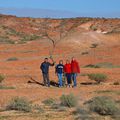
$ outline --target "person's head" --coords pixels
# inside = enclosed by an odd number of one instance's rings
[[[44,62],[48,62],[48,58],[46,58],[45,57]]]
[[[59,64],[63,64],[63,60],[61,60],[60,59]]]
[[[76,60],[75,59],[75,57],[72,57],[72,61]]]
[[[66,63],[67,64],[71,63],[70,62],[67,58]]]

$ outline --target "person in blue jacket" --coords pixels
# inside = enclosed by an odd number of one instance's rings
[[[43,76],[43,80],[44,86],[46,86],[50,87],[49,73],[49,66],[54,66],[55,62],[54,64],[53,58],[52,60],[51,58],[52,62],[51,64],[48,60],[48,58],[45,58],[43,63],[41,63],[40,68],[42,72]]]
[[[56,67],[56,73],[58,77],[58,81],[59,87],[62,87],[63,85],[63,75],[64,69],[63,60],[60,60],[58,65]]]

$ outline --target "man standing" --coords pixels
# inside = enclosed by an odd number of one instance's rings
[[[50,63],[48,60],[48,58],[45,58],[43,63],[41,64],[40,68],[42,71],[43,76],[43,80],[44,86],[46,86],[50,87],[49,73],[49,66],[54,66],[55,63],[54,62],[52,58],[51,59],[53,63]]]
[[[76,78],[78,73],[80,73],[80,70],[78,62],[76,61],[74,57],[72,57],[71,65],[72,75],[73,85],[74,83],[73,87],[76,87],[77,85],[77,83]]]

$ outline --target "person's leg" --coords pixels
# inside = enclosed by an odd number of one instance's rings
[[[70,88],[71,82],[71,74],[68,74],[68,84]]]
[[[60,74],[59,73],[57,74],[58,78],[58,84],[60,88]]]
[[[68,73],[66,73],[67,85],[68,87],[69,83]]]
[[[63,76],[64,75],[60,74],[60,87],[64,86],[63,85],[63,78],[62,80]]]
[[[62,74],[58,74],[59,83],[59,87],[62,87]]]
[[[43,72],[43,83],[45,87],[46,85],[46,76]]]
[[[65,88],[67,84],[66,81],[67,83],[66,78],[66,74],[64,73],[62,77],[62,83]]]
[[[72,75],[73,79],[74,87],[78,86],[77,85],[77,81],[76,80],[77,74],[75,73],[73,73],[73,77]]]
[[[46,74],[47,82],[48,87],[50,87],[50,85],[49,74]]]

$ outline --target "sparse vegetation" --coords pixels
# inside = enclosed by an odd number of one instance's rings
[[[120,85],[120,83],[118,82],[114,82],[113,85]]]
[[[0,83],[2,83],[5,78],[6,77],[2,74],[0,74]]]
[[[104,94],[102,93],[107,94],[109,94],[107,93],[112,94],[120,95],[120,92],[119,91],[107,90],[102,90],[100,91],[94,91],[98,94],[102,94],[100,93]]]
[[[7,89],[15,89],[15,87],[9,86],[4,86],[0,85],[0,89],[4,89],[2,90]]]
[[[51,98],[49,98],[45,100],[42,102],[46,105],[53,105],[55,102],[55,100]]]
[[[33,109],[39,113],[44,113],[45,112],[43,108],[41,108],[41,106],[37,104],[33,106]]]
[[[99,45],[97,43],[93,43],[90,48],[95,48]]]
[[[93,64],[89,64],[83,67],[86,68],[120,68],[120,66],[118,65],[114,65],[111,63],[106,62],[102,62],[102,63]]]
[[[62,95],[60,98],[61,101],[61,105],[68,107],[75,107],[76,106],[78,102],[76,97],[72,94],[68,94],[70,95]]]
[[[12,99],[8,104],[6,108],[6,110],[15,110],[19,111],[30,112],[31,110],[31,106],[29,101],[24,98],[16,97]]]
[[[89,52],[82,52],[81,55],[85,55],[89,54]]]
[[[94,120],[94,116],[92,116],[91,112],[88,110],[84,108],[83,109],[83,105],[82,107],[78,107],[73,113],[76,117],[76,119],[74,120]]]
[[[100,66],[91,64],[87,64],[89,65],[84,66],[84,68],[100,68]]]
[[[20,41],[24,41],[23,42],[27,41],[31,41],[36,40],[40,38],[41,37],[34,34],[32,35],[24,35],[21,39]]]
[[[88,102],[89,104],[90,111],[91,110],[94,112],[96,112],[101,115],[114,115],[117,111],[118,109],[116,103],[112,98],[104,96],[99,96],[101,97],[96,97],[91,100]]]
[[[97,29],[97,27],[92,25],[91,27],[90,25],[90,29],[94,31],[98,30]]]
[[[15,57],[10,57],[12,58],[8,58],[7,61],[17,61],[19,59]]]
[[[91,74],[88,74],[89,79],[94,80],[99,84],[100,83],[106,81],[107,77],[107,75],[100,73],[102,74],[98,73],[94,74],[95,73]]]
[[[8,38],[10,37],[6,36],[0,36],[0,43],[9,44],[14,44],[16,43],[12,40]]]
[[[102,63],[101,63],[96,64],[102,68],[120,68],[120,65],[113,65],[112,63],[104,62]]]

